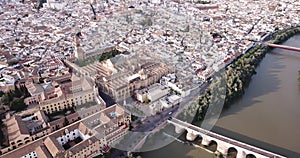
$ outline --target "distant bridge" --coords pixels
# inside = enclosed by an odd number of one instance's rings
[[[285,157],[265,150],[246,144],[241,142],[215,133],[201,128],[174,118],[168,120],[168,123],[172,123],[175,127],[175,131],[176,133],[180,133],[184,131],[185,130],[187,130],[186,140],[192,141],[198,136],[202,137],[202,142],[200,142],[204,145],[208,145],[212,142],[215,142],[217,145],[217,151],[221,152],[225,157],[228,153],[230,149],[234,148],[237,152],[237,158],[268,158],[285,158]]]
[[[289,46],[284,45],[274,44],[266,42],[267,43],[263,43],[266,45],[273,48],[277,48],[289,50],[294,51],[300,52],[300,48]]]

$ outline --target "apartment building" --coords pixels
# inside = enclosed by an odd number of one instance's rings
[[[130,114],[126,112],[123,108],[116,104],[103,110],[97,112],[79,121],[73,123],[38,139],[16,149],[12,149],[6,153],[0,155],[1,158],[12,157],[30,158],[35,157],[35,158],[68,157],[72,158],[85,157],[93,157],[100,154],[100,153],[107,152],[112,144],[120,140],[127,132],[129,128],[129,124],[131,120]]]
[[[3,120],[5,127],[4,134],[5,138],[6,136],[5,143],[7,147],[1,149],[1,153],[5,153],[11,150],[18,148],[27,144],[42,137],[67,125],[79,120],[80,119],[80,115],[78,113],[74,113],[64,117],[55,120],[51,120],[45,115],[44,111],[40,110],[38,111],[28,115],[18,115],[10,116],[10,114],[6,114],[6,119]]]
[[[170,93],[171,91],[171,89],[158,83],[153,84],[148,87],[137,91],[135,91],[135,97],[138,101],[143,102],[147,100],[148,99],[152,102],[154,102]]]

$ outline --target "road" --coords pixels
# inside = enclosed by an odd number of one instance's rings
[[[154,129],[162,123],[166,121],[169,117],[173,117],[174,113],[179,109],[179,105],[176,105],[161,112],[155,115],[151,116],[149,116],[143,119],[141,124],[132,129],[133,132],[146,132],[154,130]]]
[[[156,128],[160,128],[164,127],[164,123],[166,122],[168,118],[173,117],[177,114],[182,111],[185,106],[187,105],[196,97],[201,93],[205,91],[205,90],[209,85],[209,83],[205,83],[200,86],[196,87],[192,90],[191,89],[190,95],[187,96],[183,98],[181,103],[165,110],[155,115],[149,116],[143,117],[145,118],[141,118],[140,117],[141,123],[131,130],[127,135],[119,144],[117,147],[122,150],[130,151],[134,148],[131,147],[134,146],[138,145],[141,140],[154,131],[155,131]],[[126,102],[134,103],[134,101],[133,100],[128,98],[127,100],[126,98]]]
[[[201,93],[203,93],[210,84],[209,83],[205,83],[200,86],[196,87],[192,90],[191,91],[189,95],[183,98],[182,99],[181,103],[165,110],[155,115],[149,116],[146,117],[141,120],[142,122],[141,124],[135,127],[132,131],[137,132],[146,132],[154,130],[155,128],[164,122],[170,117],[174,117],[177,114],[181,112],[186,105],[187,105]]]

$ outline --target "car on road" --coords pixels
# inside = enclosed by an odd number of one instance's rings
[[[173,113],[171,112],[167,113],[170,115]]]
[[[168,120],[172,120],[172,117],[169,117]]]

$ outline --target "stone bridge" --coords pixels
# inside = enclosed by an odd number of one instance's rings
[[[173,124],[175,127],[175,131],[176,133],[180,133],[184,131],[185,129],[187,132],[186,139],[190,141],[194,141],[196,137],[201,137],[202,139],[201,144],[208,146],[209,144],[214,143],[217,145],[217,150],[225,156],[232,150],[237,152],[237,158],[284,158],[286,157],[264,150],[245,143],[220,135],[193,125],[186,122],[184,122],[175,118],[170,118],[167,123]]]

